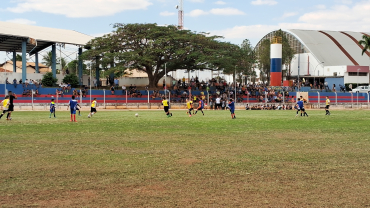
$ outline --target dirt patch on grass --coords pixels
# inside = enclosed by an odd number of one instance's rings
[[[178,164],[191,165],[195,164],[196,163],[200,163],[201,161],[201,160],[193,158],[183,158],[178,160]]]

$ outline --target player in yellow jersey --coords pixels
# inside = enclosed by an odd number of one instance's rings
[[[187,103],[186,104],[188,109],[187,113],[187,115],[188,113],[190,118],[192,116],[191,111],[193,111],[193,103],[190,99],[190,102],[187,98],[186,101]]]
[[[3,107],[3,112],[0,116],[0,120],[2,116],[7,112],[8,112],[9,106],[10,104],[9,99],[9,95],[7,95],[3,101],[1,103]]]
[[[164,96],[162,99],[162,105],[164,106],[164,110],[167,116],[168,117],[172,117],[172,113],[170,113],[169,108],[169,102]]]
[[[330,105],[330,101],[328,96],[326,96],[326,108],[325,106],[326,114],[324,115],[330,115],[329,109]]]
[[[88,118],[92,117],[92,115],[97,113],[96,109],[97,105],[97,102],[95,97],[91,104],[91,110],[88,116]]]

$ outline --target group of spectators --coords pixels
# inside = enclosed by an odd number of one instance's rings
[[[26,79],[23,83],[23,81],[21,78],[18,82],[16,78],[13,79],[12,83],[10,83],[9,78],[8,80],[8,76],[5,81],[6,84],[13,84],[16,89],[19,83],[19,85],[20,85],[27,90],[29,87],[31,91],[34,88],[32,87],[39,88],[41,85],[42,87],[42,80],[40,79],[36,80],[28,79],[30,80]]]
[[[248,103],[246,106],[246,110],[290,110],[294,109],[292,105],[288,105],[274,104],[261,105],[259,104],[251,105],[251,107]]]
[[[35,91],[28,89],[24,89],[22,93],[22,96],[32,96],[32,92],[33,94],[33,96],[38,96],[39,94],[39,93],[38,89],[33,90]]]

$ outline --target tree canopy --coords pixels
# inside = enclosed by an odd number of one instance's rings
[[[107,71],[110,70],[116,73],[123,72],[127,69],[136,69],[148,74],[150,87],[155,87],[160,79],[165,75],[165,64],[167,73],[168,72],[180,69],[192,70],[203,69],[219,70],[233,68],[236,64],[235,57],[237,57],[235,51],[239,51],[239,46],[232,44],[218,41],[221,36],[211,36],[205,33],[198,33],[187,30],[180,30],[175,26],[159,26],[155,24],[124,24],[118,23],[114,25],[114,32],[91,40],[87,46],[91,49],[86,51],[82,54],[82,58],[86,60],[90,60],[98,58],[100,66]]]

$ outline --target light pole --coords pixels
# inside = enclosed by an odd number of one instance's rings
[[[166,62],[165,64],[165,75],[164,86],[165,98],[166,96],[166,88],[167,90],[166,83],[166,79],[167,75],[166,70]]]
[[[361,69],[362,68],[358,68],[357,71],[357,88],[359,85],[359,72]],[[358,92],[358,91],[357,90],[357,92]]]
[[[92,83],[91,74],[92,68],[90,63],[90,84],[89,82],[90,87],[89,85],[90,91],[89,93],[90,97],[90,104],[91,102],[91,81]]]
[[[319,66],[321,64],[325,63],[323,62],[322,62],[318,64],[317,65],[315,68],[314,73],[314,83],[313,83],[316,88],[315,83],[315,79],[316,75],[315,72],[317,68],[318,65]]]
[[[235,97],[234,95],[235,99],[235,104],[237,102],[236,97],[236,69],[237,65],[235,65],[235,69],[234,73],[235,72],[234,84],[235,90],[234,88]]]

